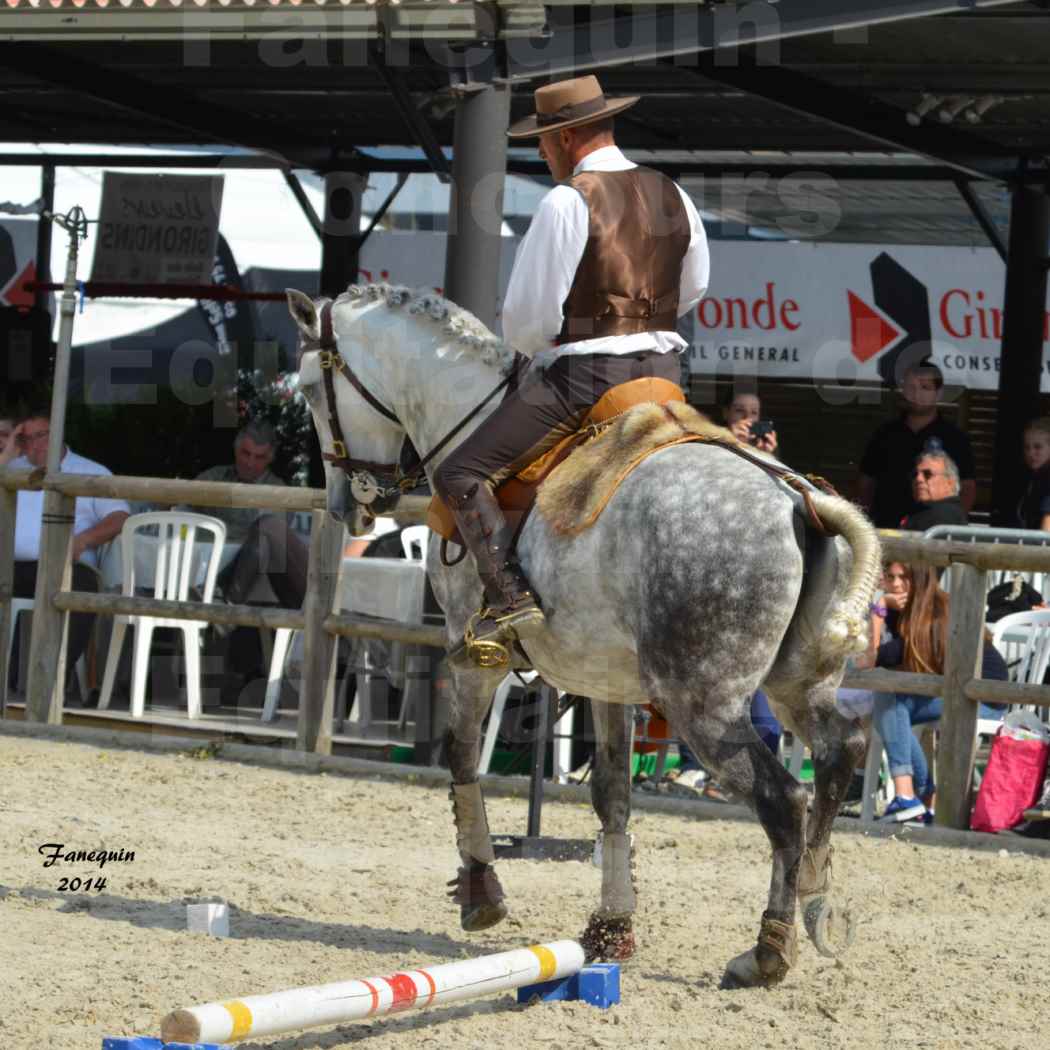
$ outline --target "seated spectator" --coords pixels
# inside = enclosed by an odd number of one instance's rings
[[[916,508],[901,523],[901,529],[923,532],[936,525],[964,525],[968,523],[968,516],[960,501],[960,481],[957,465],[946,452],[931,451],[921,455],[915,465],[912,481],[912,493]]]
[[[1019,527],[1035,530],[1050,531],[1050,416],[1032,420],[1025,428],[1023,438],[1023,456],[1029,475],[1024,493],[1018,507],[1017,514]]]
[[[230,507],[189,507],[185,509],[219,518],[226,524],[228,542],[241,544],[241,548],[234,560],[219,574],[218,582],[225,600],[234,604],[244,604],[260,577],[266,577],[282,607],[297,610],[301,608],[305,594],[309,552],[307,543],[291,528],[287,514],[261,509]],[[284,481],[270,470],[275,450],[276,438],[273,427],[264,422],[249,422],[237,435],[234,442],[234,463],[210,468],[199,474],[196,480],[268,485],[285,485]]]
[[[98,548],[117,537],[130,512],[126,501],[99,497],[78,497],[75,502],[75,519],[72,544],[72,586],[74,590],[98,592]],[[16,512],[13,593],[15,597],[34,598],[42,528],[44,497],[43,491],[18,491]],[[46,468],[50,435],[50,416],[47,409],[31,409],[13,431],[11,439],[0,453],[0,466],[9,466],[14,469],[39,469]],[[87,647],[94,621],[94,614],[72,613],[69,617],[67,649],[67,668],[72,669]],[[66,474],[110,475],[108,468],[77,454],[64,445],[59,469]]]
[[[862,456],[856,491],[857,502],[869,513],[877,528],[899,528],[903,520],[917,509],[912,490],[912,477],[916,462],[925,453],[947,453],[956,465],[960,479],[959,500],[966,514],[972,510],[976,496],[975,468],[971,442],[964,432],[939,416],[936,405],[939,393],[943,386],[943,375],[936,365],[927,360],[908,368],[902,377],[900,391],[905,405],[903,413],[897,419],[883,424],[875,431]]]
[[[943,674],[949,611],[949,597],[939,586],[933,568],[892,562],[885,567],[883,603],[872,606],[872,649],[868,660],[857,660],[857,666],[876,666],[927,674]],[[904,692],[874,694],[873,722],[884,742],[894,786],[894,796],[882,818],[897,822],[914,821],[931,823],[935,799],[935,789],[924,753],[912,730],[913,725],[935,721],[942,716],[943,700]],[[981,678],[1005,681],[1008,677],[1005,661],[991,643],[991,634],[985,630]],[[980,717],[999,720],[1006,706],[980,704]]]
[[[13,435],[14,425],[13,419],[6,417],[0,417],[0,455],[2,455]]]
[[[738,440],[772,454],[777,454],[778,440],[775,430],[765,432],[756,437],[752,435],[752,427],[761,420],[761,401],[755,392],[738,392],[733,394],[731,390],[731,398],[723,407],[723,415],[726,425]]]

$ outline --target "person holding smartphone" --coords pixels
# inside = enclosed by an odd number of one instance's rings
[[[725,424],[739,440],[760,450],[776,455],[778,447],[778,438],[772,421],[762,419],[761,404],[758,394],[749,392],[734,393],[723,409]]]

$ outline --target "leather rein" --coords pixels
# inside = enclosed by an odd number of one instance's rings
[[[324,388],[329,426],[333,439],[331,452],[322,452],[322,458],[347,474],[355,501],[366,506],[376,502],[392,501],[418,484],[427,464],[499,393],[507,387],[516,374],[513,370],[427,453],[406,472],[402,472],[401,463],[378,463],[353,457],[339,420],[335,388],[335,374],[340,373],[376,412],[403,429],[402,421],[368,390],[339,352],[335,337],[332,316],[334,301],[328,299],[320,310],[320,337],[316,344],[304,345],[302,353],[318,350]]]

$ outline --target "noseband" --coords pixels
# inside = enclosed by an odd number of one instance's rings
[[[333,438],[332,451],[322,453],[322,458],[344,472],[349,479],[351,494],[358,504],[378,510],[391,509],[401,494],[417,485],[428,462],[498,393],[506,388],[515,376],[514,370],[407,472],[402,472],[400,463],[377,463],[352,457],[339,420],[335,390],[335,376],[337,372],[343,375],[372,408],[385,418],[403,428],[401,421],[368,390],[339,352],[332,322],[333,300],[325,301],[320,312],[320,337],[316,342],[304,343],[300,354],[318,350],[324,386],[329,427]]]

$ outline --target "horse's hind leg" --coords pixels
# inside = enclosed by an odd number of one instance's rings
[[[853,938],[853,926],[848,908],[835,902],[832,896],[832,873],[830,837],[833,822],[840,810],[855,769],[865,752],[864,734],[858,722],[843,717],[834,707],[834,691],[821,691],[826,694],[810,704],[809,735],[814,767],[815,793],[813,809],[808,821],[806,851],[801,867],[799,882],[799,899],[805,927],[812,942],[821,954],[834,957],[849,947]]]
[[[469,932],[481,931],[501,921],[507,914],[503,891],[492,865],[495,859],[478,773],[481,724],[497,683],[491,677],[469,674],[457,675],[450,717],[447,750],[452,781],[450,795],[452,802],[460,864],[456,877],[449,882],[451,898],[460,905],[461,928]]]
[[[591,784],[592,805],[602,824],[602,883],[600,907],[590,915],[588,924],[580,939],[589,960],[623,961],[633,956],[636,947],[633,928],[636,899],[633,881],[630,838],[627,829],[630,813],[630,748],[633,708],[628,705],[609,704],[595,701],[592,706],[596,737],[596,752]]]
[[[799,867],[804,848],[808,795],[757,736],[750,719],[750,698],[719,696],[715,688],[706,691],[705,702],[679,706],[676,711],[667,703],[662,704],[683,737],[705,765],[714,770],[721,785],[746,801],[754,810],[771,844],[773,864],[769,894],[756,946],[728,962],[723,981],[723,987],[770,986],[782,980],[798,958],[795,920]]]

